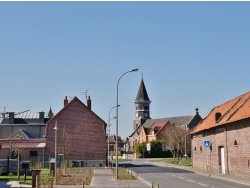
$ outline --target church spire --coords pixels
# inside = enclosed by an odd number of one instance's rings
[[[135,118],[133,122],[133,129],[135,130],[144,123],[147,119],[151,119],[150,116],[150,104],[151,102],[148,96],[146,88],[144,83],[143,78],[142,78],[137,95],[135,101],[134,100],[135,106]]]
[[[147,93],[146,88],[144,83],[143,78],[142,78],[138,92],[136,97],[135,101],[150,101]]]
[[[50,118],[54,116],[53,112],[52,111],[51,106],[47,117]]]

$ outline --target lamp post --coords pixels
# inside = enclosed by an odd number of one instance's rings
[[[111,127],[110,121],[111,119],[115,119],[117,117],[110,118],[110,115],[111,111],[117,106],[114,106],[110,109],[108,118],[109,122],[108,120],[108,127],[109,125],[108,129],[109,127],[108,134],[108,163],[109,161],[109,151],[110,153],[109,148],[109,144],[110,130],[110,125]],[[119,104],[118,107],[120,106]]]
[[[109,144],[110,140],[109,141],[110,133],[110,129],[111,123],[110,125],[110,120],[115,119],[117,118],[115,117],[111,118],[109,118],[109,124],[108,137],[107,141],[108,143],[108,164],[109,164],[110,157],[109,156],[110,151],[109,146],[110,148]],[[108,166],[109,166],[110,165],[108,165]]]
[[[186,160],[187,158],[187,123],[185,126],[185,155],[184,156]]]
[[[55,185],[56,183],[56,174],[57,160],[56,161],[57,155],[57,129],[58,131],[57,122],[56,120],[54,129],[55,131]]]
[[[117,90],[116,105],[117,103],[116,108],[116,179],[118,179],[118,88],[120,80],[125,74],[132,72],[136,72],[139,70],[137,69],[133,69],[131,70],[126,72],[122,74],[118,80],[117,85]]]

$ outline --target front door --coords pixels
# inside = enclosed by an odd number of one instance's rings
[[[225,164],[225,154],[224,147],[222,146],[220,147],[219,148],[219,154],[220,168],[222,174],[225,174],[226,173]]]

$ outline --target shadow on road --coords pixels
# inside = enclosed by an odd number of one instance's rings
[[[147,164],[138,164],[126,163],[123,163],[119,164],[119,167],[124,167],[132,170],[138,173],[195,173],[192,171],[171,167],[166,166],[166,167],[159,166],[155,165]]]

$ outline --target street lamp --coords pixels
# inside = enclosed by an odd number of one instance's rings
[[[110,125],[110,120],[115,119],[117,118],[115,117],[111,118],[109,120],[109,125],[108,130],[109,128],[108,133],[108,140],[107,138],[108,144],[108,165],[109,163],[109,158],[110,160],[109,155],[110,151],[109,146],[110,139],[109,141],[110,133],[110,129],[111,123]]]
[[[108,163],[109,161],[109,151],[110,153],[109,148],[109,144],[110,130],[110,125],[111,127],[110,121],[111,119],[115,119],[117,117],[110,118],[110,112],[117,106],[115,106],[111,108],[109,112],[108,121],[109,119],[108,124],[109,128],[108,126],[109,130],[108,131]],[[119,104],[118,107],[120,106]]]
[[[120,80],[125,74],[132,72],[136,72],[139,70],[137,69],[133,69],[129,71],[128,71],[121,75],[119,79],[118,78],[117,87],[117,96],[116,100],[117,98],[116,102],[117,106],[116,104],[116,179],[118,179],[118,88]]]
[[[57,160],[56,161],[57,153],[57,133],[58,127],[57,126],[57,122],[56,120],[54,129],[55,131],[55,185],[56,183],[56,174]]]

